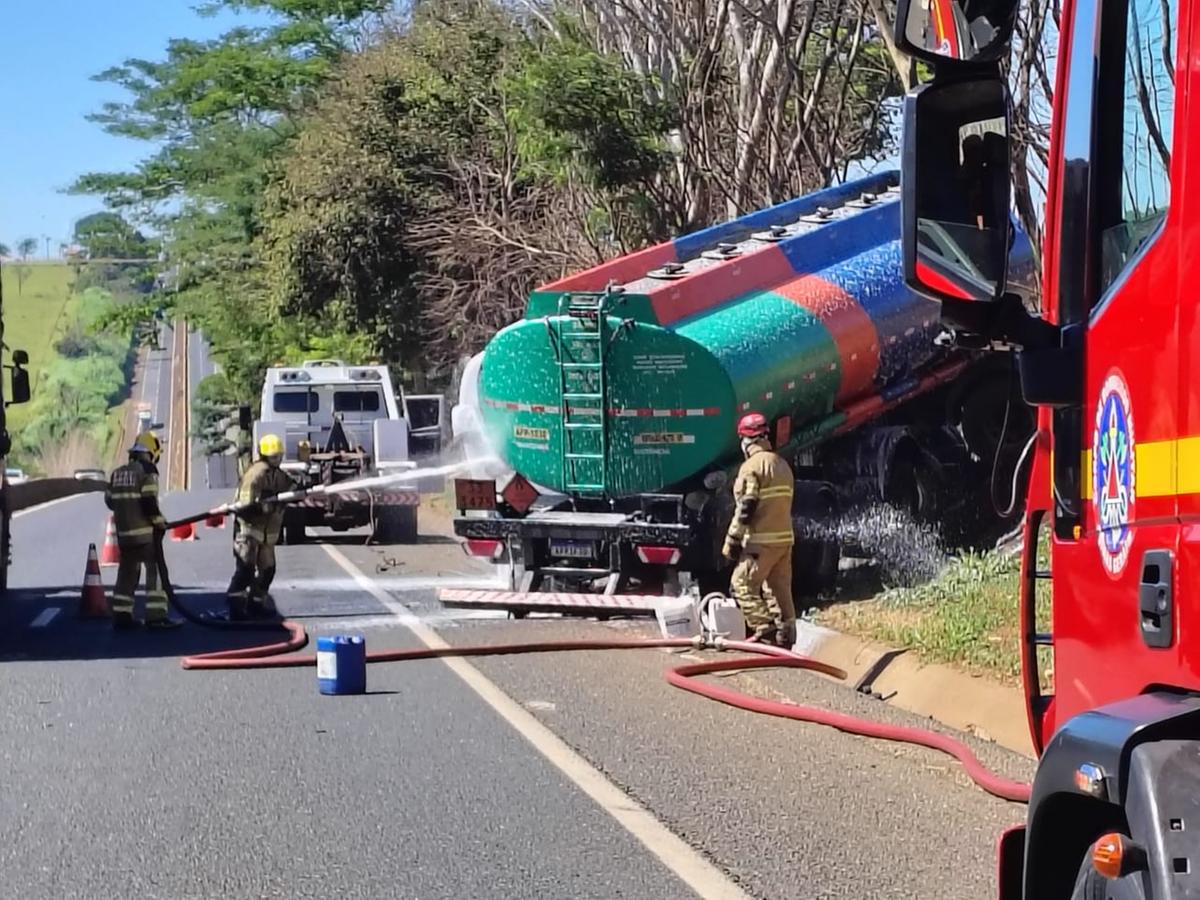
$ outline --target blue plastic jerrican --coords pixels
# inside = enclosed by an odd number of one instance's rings
[[[363,694],[366,689],[366,651],[364,637],[356,635],[352,636],[338,635],[317,638],[317,674],[320,693],[327,695],[340,695]]]

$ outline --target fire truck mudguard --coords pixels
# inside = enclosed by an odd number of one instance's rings
[[[1200,859],[1189,855],[1184,842],[1194,843],[1193,829],[1200,828],[1200,799],[1193,788],[1200,780],[1200,697],[1155,691],[1084,712],[1064,724],[1045,749],[1033,784],[1024,841],[1001,840],[1000,872],[1013,871],[1013,854],[1023,852],[1023,894],[1010,892],[1019,885],[1002,876],[1000,900],[1053,900],[1091,896],[1074,892],[1082,868],[1091,868],[1090,846],[1106,831],[1122,832],[1149,850],[1149,871],[1129,877],[1118,893],[1109,881],[1112,900],[1143,897],[1157,900],[1200,897]],[[1134,881],[1149,880],[1149,889],[1137,894]]]

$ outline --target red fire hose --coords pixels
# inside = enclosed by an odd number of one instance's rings
[[[769,645],[718,639],[714,644],[692,639],[606,640],[554,641],[368,652],[367,662],[393,662],[452,657],[476,657],[550,652],[702,647],[754,653],[758,656],[685,665],[666,671],[666,679],[672,686],[746,711],[829,726],[851,734],[923,746],[948,754],[959,761],[970,778],[984,790],[1000,798],[1018,802],[1029,802],[1030,785],[1002,778],[986,769],[969,747],[951,737],[924,729],[879,723],[830,710],[763,699],[696,679],[698,675],[768,668],[793,668],[814,671],[844,679],[846,673],[836,667]],[[184,669],[236,669],[316,666],[316,655],[299,653],[309,640],[304,628],[287,620],[283,624],[289,635],[286,640],[262,646],[200,654],[183,658]]]

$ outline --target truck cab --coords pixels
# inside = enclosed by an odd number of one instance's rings
[[[900,0],[897,23],[898,44],[933,68],[934,78],[912,91],[906,101],[902,203],[905,277],[912,288],[943,303],[943,318],[959,332],[1014,352],[1026,401],[1037,408],[1038,430],[1033,438],[1020,604],[1023,675],[1032,738],[1041,755],[1026,823],[1001,841],[1001,898],[1200,898],[1200,646],[1194,590],[1200,573],[1200,394],[1192,361],[1200,352],[1200,306],[1190,299],[1189,252],[1200,252],[1200,235],[1190,224],[1200,191],[1190,185],[1193,85],[1200,77],[1200,58],[1190,53],[1192,6],[1180,0],[1066,0],[1062,7],[1045,205],[1041,307],[1031,312],[1008,289],[1011,136],[1015,129],[1001,66],[1008,55],[1017,11],[1016,0],[960,5],[987,19],[983,42],[937,45],[928,38],[935,10],[924,0]],[[987,122],[992,138],[982,159],[966,154],[965,140]],[[932,224],[953,239],[953,253],[925,238]],[[1049,618],[1038,616],[1038,592],[1049,588]],[[1038,545],[1048,543],[1050,566],[1038,567]],[[964,256],[972,277],[946,278],[945,271],[962,271]]]
[[[394,387],[388,368],[382,365],[350,365],[338,359],[317,359],[292,367],[274,367],[266,370],[261,401],[261,419],[252,425],[255,444],[264,434],[278,434],[285,446],[283,468],[303,487],[379,476],[400,475],[417,467],[416,455],[436,455],[440,449],[442,398],[438,396],[406,397]],[[304,540],[308,526],[327,526],[339,531],[371,524],[376,538],[416,540],[416,515],[422,489],[431,490],[436,487],[415,481],[390,483],[379,489],[342,492],[325,497],[312,497],[285,512],[284,537],[290,544]]]

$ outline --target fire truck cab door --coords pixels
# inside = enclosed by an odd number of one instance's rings
[[[1055,672],[1089,674],[1087,678],[1056,677],[1056,722],[1060,724],[1086,709],[1144,691],[1178,666],[1178,641],[1161,630],[1151,642],[1158,591],[1179,582],[1178,445],[1187,426],[1200,436],[1200,416],[1191,416],[1181,388],[1192,355],[1180,346],[1179,299],[1195,289],[1184,282],[1182,184],[1188,132],[1182,101],[1190,92],[1176,91],[1175,80],[1188,79],[1187,64],[1174,68],[1174,42],[1189,23],[1178,21],[1179,0],[1080,1],[1075,8],[1061,144],[1063,149],[1056,284],[1061,322],[1078,322],[1087,329],[1082,404],[1077,412],[1079,445],[1072,448],[1056,425],[1055,452],[1079,453],[1077,537],[1057,531],[1053,568],[1069,575],[1055,579],[1053,609]],[[1056,465],[1055,488],[1062,489],[1065,456]],[[1180,616],[1158,617],[1159,625],[1177,629]]]

